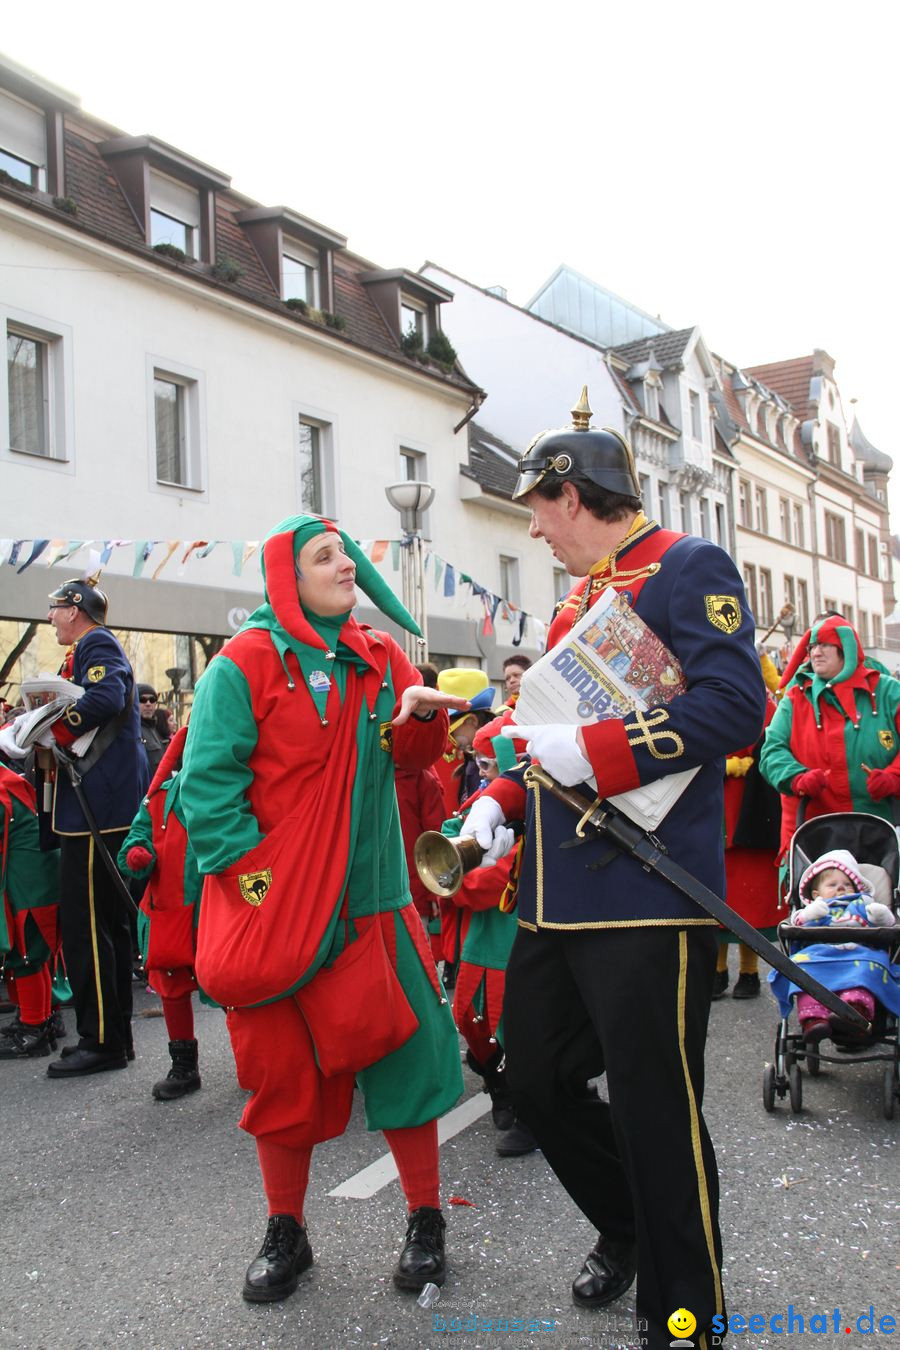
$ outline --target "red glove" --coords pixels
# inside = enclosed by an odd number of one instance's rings
[[[126,865],[130,871],[137,872],[144,870],[154,862],[155,858],[154,854],[142,846],[138,845],[130,847],[126,855]]]
[[[821,768],[807,769],[796,777],[792,786],[795,795],[814,798],[822,796],[828,785],[828,773]]]
[[[892,796],[900,796],[900,774],[895,770],[889,769],[874,769],[869,771],[866,781],[866,786],[869,796],[876,802]]]

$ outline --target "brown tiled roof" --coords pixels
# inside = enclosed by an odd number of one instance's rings
[[[660,365],[664,369],[679,363],[690,338],[694,331],[694,326],[681,330],[661,333],[617,346],[609,349],[633,364],[646,358],[651,346]]]
[[[810,381],[813,373],[813,355],[783,361],[746,367],[747,373],[757,378],[784,399],[801,422],[814,418],[817,412],[809,400]]]
[[[485,490],[510,499],[518,476],[517,468],[507,457],[519,458],[519,453],[505,442],[473,421],[468,424],[468,465],[460,465],[461,474],[478,482]]]

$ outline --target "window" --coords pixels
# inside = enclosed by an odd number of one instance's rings
[[[557,602],[564,599],[568,594],[572,584],[572,579],[566,570],[558,567],[554,567],[553,574],[554,598]]]
[[[648,515],[652,515],[651,498],[651,480],[648,474],[639,474],[639,485],[642,504],[645,511]]]
[[[869,645],[869,616],[864,610],[860,609],[859,614],[858,633],[863,646]]]
[[[865,537],[863,530],[859,528],[855,528],[854,532],[855,554],[855,564],[857,572],[861,574],[865,574],[866,564]]]
[[[659,522],[663,529],[671,528],[670,521],[669,488],[668,484],[660,483],[658,487],[659,497]]]
[[[516,605],[520,605],[520,589],[519,560],[514,557],[501,554],[499,560],[500,586],[500,597]]]
[[[708,539],[712,538],[710,527],[710,517],[709,502],[708,498],[704,497],[699,501],[700,521],[700,530],[701,536]]]
[[[847,619],[851,626],[855,626],[854,611],[854,607],[848,604],[848,605],[841,607],[841,612]]]
[[[805,534],[803,508],[798,504],[794,504],[793,509],[794,533],[794,542],[801,548],[805,548]]]
[[[797,630],[802,633],[809,627],[810,620],[809,615],[808,584],[805,579],[797,579]]]
[[[319,307],[319,258],[315,251],[292,242],[282,256],[282,300],[299,299],[312,307]]]
[[[18,181],[41,190],[46,190],[47,142],[45,116],[42,111],[2,90],[0,94],[0,168]]]
[[[871,535],[868,538],[869,574],[877,579],[880,575],[879,556],[879,548],[877,536]]]
[[[779,510],[781,537],[785,542],[791,542],[791,513],[789,501],[783,497],[779,497]]]
[[[744,584],[751,610],[756,617],[757,615],[757,571],[755,566],[751,564],[745,564],[743,570]]]
[[[692,533],[692,515],[691,500],[688,493],[681,491],[679,495],[680,528],[686,533]]]
[[[690,390],[689,395],[691,430],[692,437],[698,441],[702,441],[702,428],[701,405],[700,394],[694,390]]]
[[[796,619],[797,607],[795,580],[792,576],[785,575],[784,580],[784,594],[785,604],[790,604],[793,608]]]
[[[823,608],[825,612],[843,613],[835,598],[830,598],[826,596],[823,601]]]
[[[300,506],[302,511],[318,515],[325,515],[324,502],[324,479],[322,457],[321,430],[319,426],[299,418],[297,430],[300,494]]]
[[[767,493],[765,488],[757,486],[755,489],[755,504],[756,526],[757,531],[764,534],[768,534],[768,526]]]
[[[750,484],[747,480],[739,479],[739,516],[740,524],[745,527],[752,528],[751,493]]]
[[[659,420],[659,389],[656,382],[648,379],[644,381],[644,401],[646,414],[650,419]]]
[[[835,561],[842,562],[847,561],[845,524],[843,518],[827,511],[824,513],[826,542],[826,555]]]
[[[767,625],[773,623],[773,598],[772,575],[771,570],[764,568],[759,568],[759,611],[758,618],[760,623]]]
[[[151,207],[150,212],[150,244],[154,247],[160,244],[170,244],[182,250],[187,257],[194,258],[198,256],[200,217],[200,197],[196,189],[151,169],[150,176]]]
[[[839,428],[834,424],[827,421],[826,426],[827,448],[827,457],[830,463],[839,467],[841,463],[841,442]]]
[[[9,444],[11,449],[42,456],[48,456],[50,440],[48,357],[48,343],[8,328],[7,337],[7,358],[9,425]]]
[[[400,452],[402,473],[401,477],[408,481],[426,481],[425,455],[421,452],[405,448],[401,448]]]
[[[716,525],[716,537],[715,542],[722,547],[726,547],[726,521],[725,508],[722,503],[716,503],[715,507]]]
[[[427,345],[430,335],[428,331],[427,313],[425,307],[405,296],[401,296],[400,319],[401,336],[406,337],[412,333],[417,334],[423,347]]]
[[[164,365],[148,356],[148,370],[151,396],[150,407],[150,436],[152,448],[152,475],[151,486],[155,484],[166,490],[174,488],[201,492],[204,473],[203,420],[201,412],[201,374],[186,367]]]
[[[872,640],[874,646],[882,646],[882,635],[881,616],[875,613],[871,614],[871,620]]]

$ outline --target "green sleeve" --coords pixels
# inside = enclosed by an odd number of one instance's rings
[[[120,849],[117,859],[117,866],[122,873],[140,880],[150,876],[155,863],[155,852],[152,839],[152,824],[146,804],[143,800]],[[143,869],[135,870],[128,867],[126,860],[129,850],[136,846],[144,847],[153,855],[154,861]]]
[[[246,677],[226,655],[218,655],[197,684],[180,778],[180,801],[188,834],[201,875],[220,873],[262,841],[263,837],[246,795],[254,777],[248,762],[259,739]]]
[[[797,760],[790,749],[793,707],[790,697],[786,696],[782,699],[766,732],[759,763],[760,772],[769,784],[783,794],[791,794],[791,785],[798,774],[805,772],[807,766]]]

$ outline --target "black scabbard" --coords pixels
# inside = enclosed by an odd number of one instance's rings
[[[634,857],[645,868],[659,875],[696,903],[780,973],[824,1005],[835,1015],[858,1030],[870,1030],[869,1023],[859,1012],[818,981],[779,948],[764,937],[721,898],[672,860],[645,830],[604,801],[595,803],[572,789],[562,787],[543,770],[532,767],[527,771],[537,783],[548,790],[581,816],[586,825],[621,851]]]
[[[113,880],[116,891],[129,913],[138,914],[138,908],[125,883],[106,845],[82,786],[82,779],[77,767],[71,758],[61,747],[55,746],[53,752],[57,765],[64,767],[89,830],[102,859]]]

